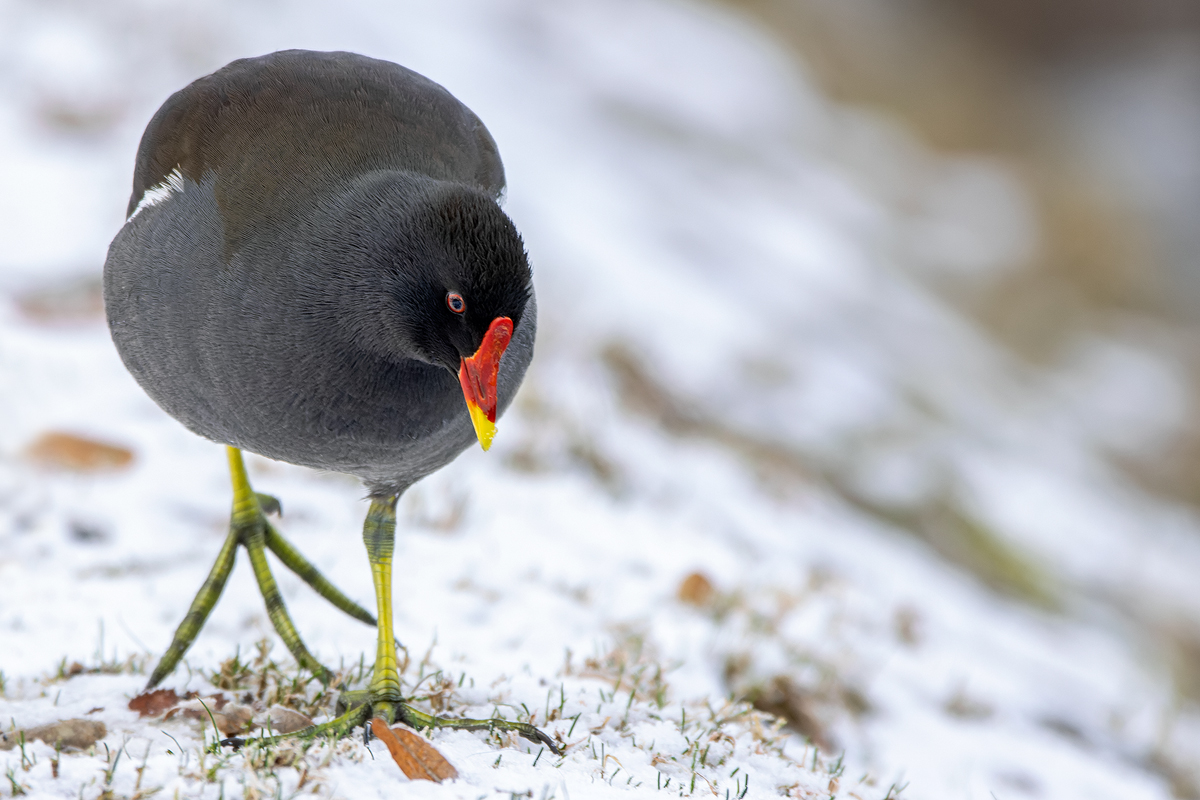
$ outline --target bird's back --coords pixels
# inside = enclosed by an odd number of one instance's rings
[[[216,174],[214,193],[223,218],[226,255],[236,250],[263,222],[288,218],[315,193],[330,191],[348,176],[380,169],[412,171],[435,179],[473,185],[497,200],[504,188],[504,170],[494,141],[478,117],[440,85],[400,65],[352,53],[291,50],[236,61],[174,93],[152,118],[139,145],[128,215],[133,213],[149,189],[163,184],[174,170],[198,185],[210,171]]]

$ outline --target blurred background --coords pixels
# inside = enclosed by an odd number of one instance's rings
[[[235,58],[287,47],[349,49],[400,62],[443,84],[481,116],[497,140],[509,174],[508,205],[534,260],[541,317],[537,360],[491,463],[469,456],[405,501],[410,523],[459,529],[456,541],[431,538],[433,558],[449,562],[526,529],[552,605],[569,589],[586,613],[549,612],[530,658],[552,672],[564,646],[634,628],[668,660],[700,665],[678,679],[693,692],[740,697],[784,718],[797,734],[880,773],[907,775],[914,797],[1200,797],[1200,6],[1188,0],[647,0],[457,2],[436,6],[251,2],[0,0],[0,415],[0,669],[31,680],[88,641],[111,601],[130,637],[107,628],[121,655],[160,651],[203,572],[174,566],[185,556],[209,563],[224,512],[220,454],[159,413],[123,372],[107,338],[98,283],[107,243],[122,224],[139,132],[166,95]],[[261,461],[251,466],[302,495],[299,533],[331,520],[353,529],[356,486]],[[461,510],[490,483],[537,496],[507,527]],[[215,658],[261,623],[234,611],[202,651]],[[329,623],[313,632],[317,649],[357,652]],[[162,519],[208,537],[201,543],[161,535]],[[450,575],[429,594],[462,590]],[[410,637],[427,640],[415,612]]]

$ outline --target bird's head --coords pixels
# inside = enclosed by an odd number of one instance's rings
[[[358,307],[353,315],[362,334],[389,352],[444,368],[457,376],[479,443],[486,451],[494,438],[497,409],[497,385],[501,359],[532,295],[532,274],[519,232],[493,199],[482,192],[458,185],[426,181],[397,193],[394,179],[384,185],[367,187],[367,208],[358,210],[377,232],[370,237],[371,261],[383,266],[385,281],[373,294],[368,308]],[[380,236],[377,214],[391,222]],[[396,197],[403,197],[403,203],[396,208]]]
[[[413,338],[431,362],[456,372],[478,440],[486,451],[494,438],[497,409],[497,384],[501,359],[530,299],[532,275],[522,241],[511,221],[492,200],[478,194],[457,193],[441,198],[422,211],[429,229],[437,238],[439,257],[430,262],[437,268],[428,285],[426,324]]]

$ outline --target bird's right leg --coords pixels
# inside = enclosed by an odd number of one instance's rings
[[[175,633],[171,643],[152,673],[145,688],[151,690],[173,670],[191,645],[217,602],[234,565],[236,553],[239,542],[236,530],[231,529],[210,572]]]
[[[218,600],[234,564],[237,547],[241,545],[247,548],[253,570],[273,625],[298,663],[327,683],[334,674],[317,661],[304,645],[291,619],[265,557],[265,549],[272,549],[281,561],[338,608],[360,620],[374,625],[375,618],[339,591],[309,562],[268,523],[263,510],[263,500],[269,496],[260,496],[251,489],[240,449],[227,447],[234,496],[229,533],[215,564],[174,635],[172,642],[151,675],[146,688],[152,689],[175,668],[195,639]]]
[[[544,745],[557,755],[563,752],[549,736],[531,724],[499,719],[447,719],[426,714],[409,705],[403,696],[393,626],[392,599],[392,572],[398,495],[373,496],[363,530],[363,537],[371,569],[377,604],[377,652],[371,682],[366,690],[342,692],[337,703],[338,716],[331,720],[296,732],[257,740],[261,743],[274,744],[290,738],[341,737],[379,717],[387,723],[402,722],[417,728],[440,727],[470,730],[511,731],[535,743]],[[239,748],[246,740],[234,738],[223,742]]]
[[[247,531],[243,543],[247,549],[255,577],[272,623],[276,630],[299,665],[316,675],[321,682],[327,684],[333,679],[333,673],[319,662],[307,649],[293,623],[266,559],[265,550],[265,521]]]

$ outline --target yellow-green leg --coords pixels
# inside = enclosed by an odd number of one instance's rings
[[[393,621],[392,584],[392,569],[396,520],[395,509],[398,497],[394,495],[382,498],[373,498],[364,525],[364,541],[371,569],[377,607],[377,654],[369,691],[375,716],[384,716],[389,723],[395,721],[396,711],[402,699]]]
[[[361,711],[363,718],[350,724],[346,730],[362,723],[373,716],[380,716],[390,723],[395,721],[397,709],[403,704],[393,622],[392,581],[397,494],[373,498],[363,527],[363,539],[371,569],[377,608],[377,653],[369,689],[362,691],[344,692],[339,700],[339,707],[350,707],[351,714]]]
[[[171,643],[148,680],[146,690],[152,689],[173,670],[191,645],[217,602],[235,562],[236,551],[239,543],[237,531],[231,529],[219,554],[209,574],[177,629]]]
[[[151,675],[146,688],[153,688],[172,671],[193,642],[218,600],[234,564],[237,547],[241,545],[247,548],[253,570],[273,625],[298,663],[327,683],[332,677],[332,672],[320,664],[305,647],[291,619],[265,557],[265,549],[270,548],[282,562],[338,608],[368,624],[375,624],[375,618],[339,591],[309,562],[269,524],[263,511],[263,500],[251,489],[240,449],[226,447],[234,493],[230,531],[215,564],[176,631],[171,644]]]
[[[322,665],[308,650],[302,641],[291,619],[282,596],[267,562],[265,554],[264,533],[261,526],[256,526],[248,531],[243,541],[247,549],[254,574],[267,609],[268,615],[277,632],[300,666],[310,671],[323,683],[329,683],[333,677],[332,671]]]
[[[559,748],[546,734],[530,724],[497,719],[447,719],[426,714],[406,704],[402,694],[394,634],[392,610],[392,566],[393,562],[397,495],[373,497],[364,526],[363,537],[371,568],[377,605],[377,653],[371,682],[367,691],[343,692],[338,704],[341,715],[331,721],[294,734],[298,736],[343,736],[377,716],[389,723],[400,721],[416,728],[434,727],[473,730],[507,730],[515,732],[529,740],[547,746],[553,753],[560,753]],[[288,737],[274,737],[271,742]],[[241,740],[231,740],[230,744],[237,744]]]

